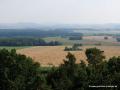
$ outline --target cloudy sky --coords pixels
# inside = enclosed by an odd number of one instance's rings
[[[46,23],[50,24],[49,23],[57,24],[55,23],[66,24],[78,24],[85,23],[89,24],[94,23],[92,24],[107,23],[120,23],[120,0],[0,0],[0,23],[38,23],[46,24]]]

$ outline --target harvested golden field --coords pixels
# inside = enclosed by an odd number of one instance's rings
[[[52,65],[50,64],[57,66],[61,64],[62,62],[63,64],[63,58],[64,60],[68,52],[66,51],[64,51],[65,46],[35,46],[37,47],[32,47],[23,49],[17,50],[17,53],[24,54],[32,58],[36,61],[40,63],[41,63],[42,66]],[[84,46],[82,47],[83,51],[71,51],[71,54],[72,52],[75,56],[77,60],[77,64],[78,62],[79,64],[80,60],[84,60],[87,64],[86,59],[85,52],[86,48],[96,47],[99,48],[104,51],[104,53],[106,57],[106,59],[107,59],[113,56],[120,56],[120,46]]]

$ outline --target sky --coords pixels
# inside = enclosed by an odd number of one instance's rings
[[[120,23],[120,0],[0,0],[0,23],[31,23],[50,24],[88,24],[93,24],[112,23]]]

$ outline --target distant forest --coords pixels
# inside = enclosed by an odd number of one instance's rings
[[[79,36],[83,34],[81,33],[76,33],[74,32],[70,29],[60,29],[50,30],[46,30],[32,29],[0,29],[0,37],[40,37],[38,38],[43,37],[52,37],[59,36],[63,37],[70,36]]]
[[[82,36],[82,33],[74,33],[72,30],[66,29],[50,30],[46,31],[48,30],[31,29],[0,29],[0,46],[54,46],[63,44],[57,41],[46,42],[41,38],[48,37],[59,37],[57,36],[64,37],[78,37]]]
[[[40,38],[0,38],[0,46],[52,46],[61,45],[61,43],[57,41],[46,42],[42,39]]]

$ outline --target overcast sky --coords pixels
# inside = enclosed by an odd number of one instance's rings
[[[29,23],[27,22],[34,23],[40,23],[44,24],[48,23],[59,24],[57,23],[64,24],[79,24],[84,23],[91,24],[91,23],[95,24],[102,23],[120,23],[120,0],[0,0],[0,23],[20,23],[24,22]]]

